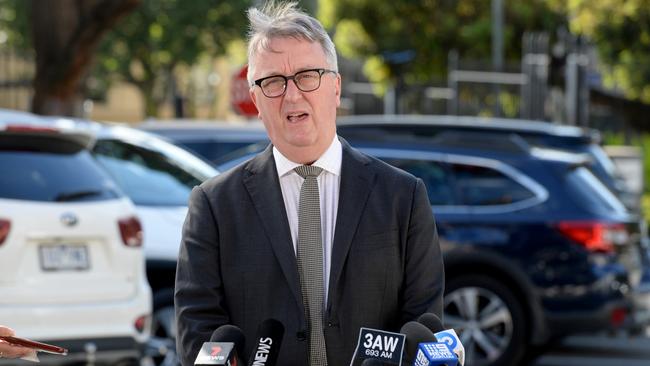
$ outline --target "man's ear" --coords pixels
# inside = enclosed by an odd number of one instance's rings
[[[256,88],[252,87],[250,88],[249,89],[249,94],[251,98],[251,99],[255,106],[258,112],[258,118],[261,120],[260,108],[257,105],[256,94],[254,93],[255,89]]]
[[[253,102],[257,109],[257,105],[256,96],[254,92],[254,87],[250,87],[249,90],[249,94]],[[259,111],[259,108],[258,109]]]
[[[336,106],[339,107],[340,107],[341,92],[341,76],[338,72],[337,74],[335,90],[336,100]]]

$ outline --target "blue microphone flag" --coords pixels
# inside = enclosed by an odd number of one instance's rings
[[[447,343],[441,342],[430,342],[428,343],[420,343],[418,347],[418,351],[415,359],[414,366],[458,366],[458,359]]]

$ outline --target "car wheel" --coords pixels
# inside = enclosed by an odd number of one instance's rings
[[[174,308],[172,304],[167,304],[154,309],[152,325],[152,336],[149,342],[149,355],[154,365],[159,366],[178,366],[180,364],[176,350],[175,338],[176,336]]]
[[[456,330],[465,349],[466,359],[465,365],[472,366],[502,366],[517,365],[525,351],[526,323],[521,303],[517,300],[513,292],[501,283],[489,277],[476,275],[467,275],[451,279],[447,282],[447,289],[444,301],[444,317],[445,325]]]

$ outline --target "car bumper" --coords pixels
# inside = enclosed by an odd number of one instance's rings
[[[587,311],[583,310],[579,311],[563,312],[546,312],[546,316],[549,328],[549,334],[555,336],[562,336],[572,334],[624,329],[631,326],[632,320],[632,307],[629,301],[623,299],[618,301],[612,301],[597,309]]]
[[[127,337],[112,337],[110,338],[87,338],[81,339],[49,340],[46,342],[68,349],[68,354],[64,356],[44,353],[39,353],[38,356],[41,364],[50,366],[79,364],[102,365],[113,365],[117,364],[126,365],[138,365],[144,350],[144,345],[133,338]],[[17,360],[0,359],[0,365],[15,365]]]
[[[633,327],[636,329],[643,329],[650,326],[650,267],[646,266],[641,280],[639,285],[634,289],[632,297],[633,297]]]
[[[12,327],[18,336],[34,340],[57,345],[69,349],[69,355],[64,357],[55,355],[38,354],[43,364],[67,363],[78,359],[85,361],[90,357],[99,362],[100,360],[114,362],[126,359],[137,359],[142,353],[145,344],[150,336],[152,304],[152,299],[150,287],[142,285],[137,296],[130,299],[105,303],[61,304],[54,305],[48,304],[1,304],[0,309],[0,323]],[[140,329],[136,328],[136,322],[139,318]],[[0,360],[0,365],[5,365],[4,360]]]

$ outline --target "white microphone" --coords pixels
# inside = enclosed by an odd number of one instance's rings
[[[465,361],[465,351],[463,346],[455,331],[452,329],[445,330],[439,317],[431,313],[425,313],[418,318],[418,322],[424,325],[433,332],[438,342],[445,342],[456,355],[461,366],[463,366]]]

